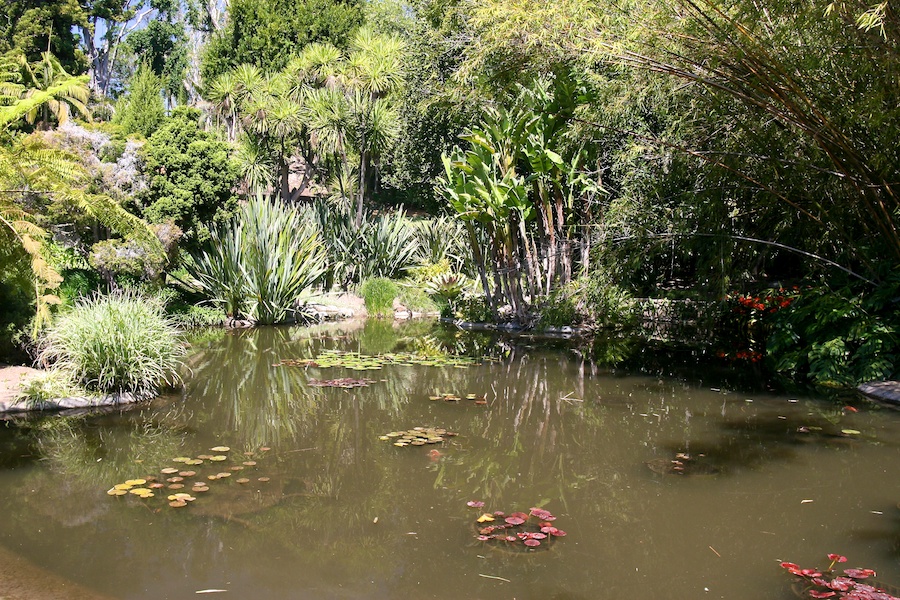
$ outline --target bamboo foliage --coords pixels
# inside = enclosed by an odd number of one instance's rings
[[[815,3],[773,3],[764,11],[728,9],[711,0],[679,0],[677,11],[661,26],[668,34],[612,50],[630,64],[683,79],[706,89],[711,96],[744,108],[735,117],[743,131],[763,142],[774,126],[790,132],[796,137],[796,157],[752,156],[742,162],[727,161],[727,168],[789,209],[820,225],[871,277],[878,279],[877,263],[886,255],[896,264],[900,259],[900,200],[896,191],[900,168],[894,140],[888,138],[898,119],[896,78],[900,64],[900,21],[886,3],[871,5],[861,2],[832,2],[824,10]],[[822,187],[809,190],[787,189],[776,173],[787,166],[823,181]],[[726,166],[726,158],[696,153],[712,165]],[[841,48],[819,47],[821,40],[843,39]],[[768,164],[776,179],[762,174]]]

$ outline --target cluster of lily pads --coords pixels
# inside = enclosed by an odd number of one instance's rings
[[[378,437],[383,441],[389,441],[393,440],[393,444],[398,447],[413,446],[422,446],[428,444],[435,444],[443,442],[449,437],[459,435],[442,428],[435,428],[415,427],[405,431],[393,431]]]
[[[508,547],[517,547],[521,544],[527,550],[533,550],[543,545],[547,545],[557,538],[567,536],[566,532],[552,525],[556,518],[551,512],[539,507],[531,507],[529,513],[517,512],[507,514],[502,511],[485,512],[476,519],[475,526],[477,532],[476,539],[482,542],[500,543]],[[466,503],[470,508],[483,509],[485,502],[472,500]]]
[[[368,355],[352,352],[327,349],[311,360],[301,359],[283,359],[274,366],[294,366],[322,368],[342,367],[355,371],[378,370],[387,365],[414,366],[412,365],[427,366],[465,368],[472,365],[480,364],[481,361],[470,357],[443,355],[429,355],[410,353],[391,353],[375,355]]]
[[[257,462],[251,459],[256,453],[247,451],[241,464],[234,464],[226,468],[218,465],[228,459],[227,453],[231,449],[225,445],[211,448],[215,455],[201,454],[195,458],[185,456],[173,458],[172,462],[181,464],[187,467],[208,464],[217,466],[213,470],[219,472],[203,475],[189,468],[166,467],[159,470],[159,475],[154,474],[132,479],[116,484],[106,492],[111,496],[119,496],[132,495],[142,499],[154,498],[156,492],[181,490],[190,485],[190,491],[195,494],[209,491],[210,482],[228,479],[247,468],[255,467]],[[168,505],[174,508],[183,507],[197,498],[183,491],[167,494]],[[248,484],[252,480],[247,477],[237,477],[234,481],[239,484]],[[270,481],[269,477],[259,477],[255,480],[262,483]],[[271,449],[267,447],[261,447],[258,452],[265,453]]]
[[[463,398],[459,395],[447,393],[437,393],[428,397],[433,401],[458,402]],[[479,395],[479,394],[470,393],[465,395],[465,399],[472,401],[477,405],[486,405],[487,403],[486,396],[483,394]]]
[[[844,569],[840,575],[834,569],[835,564],[847,562],[847,558],[837,554],[827,554],[831,563],[827,569],[804,569],[793,563],[783,561],[780,566],[803,580],[805,590],[809,597],[818,599],[827,598],[835,598],[839,600],[900,600],[897,596],[893,595],[882,588],[861,581],[876,576],[875,571],[870,569]]]

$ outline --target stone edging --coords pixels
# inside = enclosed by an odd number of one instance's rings
[[[892,381],[888,381],[870,382],[862,384],[857,387],[858,391],[866,396],[891,405],[900,407],[900,381]]]
[[[20,401],[6,405],[0,404],[0,413],[23,413],[35,411],[57,411],[71,409],[78,409],[108,407],[112,407],[127,404],[132,404],[151,399],[152,395],[140,395],[129,393],[111,394],[100,396],[79,396],[60,398],[47,401],[30,403]]]

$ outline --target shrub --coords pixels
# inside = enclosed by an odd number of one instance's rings
[[[89,390],[104,393],[129,392],[143,396],[156,394],[162,384],[173,385],[179,383],[178,369],[185,350],[180,342],[177,329],[165,316],[161,302],[128,292],[119,292],[104,296],[95,296],[82,299],[68,312],[60,316],[40,341],[39,361],[60,370],[69,375],[71,381]]]
[[[245,308],[260,324],[272,324],[284,321],[301,293],[320,279],[325,271],[325,252],[315,225],[303,220],[299,212],[279,201],[257,197],[244,206],[235,220],[222,229],[212,229],[209,249],[194,256],[194,263],[189,269],[208,298],[223,307],[227,315],[237,318]]]
[[[440,307],[419,284],[412,283],[401,285],[399,289],[399,300],[409,311],[424,313],[432,313],[440,311]]]
[[[396,283],[387,278],[379,277],[365,280],[360,288],[360,293],[364,300],[367,311],[372,316],[389,316],[393,315],[393,300],[398,296],[400,291]]]
[[[601,277],[587,279],[582,292],[585,310],[588,316],[597,326],[607,328],[626,328],[636,324],[638,316],[634,300],[626,290],[607,281]]]
[[[566,288],[556,290],[541,300],[537,306],[537,310],[539,317],[539,324],[543,327],[561,327],[574,325],[581,321],[581,316],[571,289],[568,285]]]

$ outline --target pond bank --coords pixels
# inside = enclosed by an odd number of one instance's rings
[[[870,382],[859,385],[856,389],[864,395],[879,401],[896,407],[900,407],[900,381],[889,381]]]

